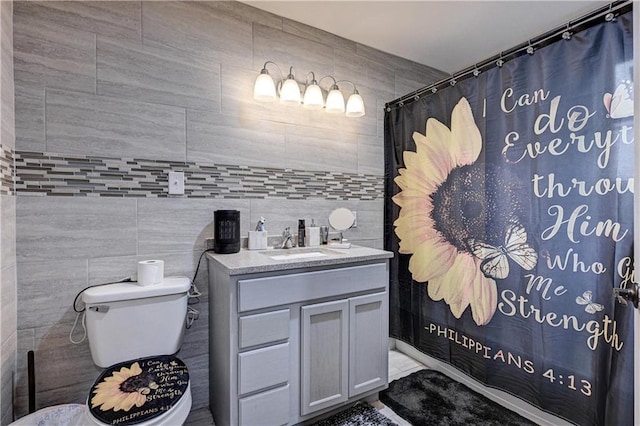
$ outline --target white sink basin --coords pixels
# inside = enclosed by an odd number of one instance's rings
[[[340,255],[344,253],[333,250],[321,248],[295,248],[291,249],[278,249],[263,251],[260,253],[269,257],[274,260],[289,260],[311,258],[327,257],[333,255]]]

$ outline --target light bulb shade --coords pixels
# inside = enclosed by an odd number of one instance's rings
[[[365,115],[365,110],[364,103],[362,97],[357,93],[353,93],[349,98],[347,102],[346,109],[346,117],[361,117]]]
[[[344,113],[345,109],[344,98],[340,90],[333,88],[328,94],[326,102],[326,112],[331,113]]]
[[[322,91],[318,84],[311,84],[306,87],[303,99],[303,104],[304,108],[314,110],[318,110],[324,108],[324,101]]]
[[[274,102],[277,98],[275,84],[271,76],[267,73],[260,73],[256,79],[254,86],[254,92],[253,96],[255,100],[265,102]]]
[[[297,82],[293,78],[289,78],[285,80],[282,86],[280,94],[280,103],[288,105],[299,105],[301,102],[301,98],[300,89]]]

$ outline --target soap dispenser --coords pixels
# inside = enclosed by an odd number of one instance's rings
[[[298,247],[305,247],[306,232],[305,225],[305,220],[303,219],[299,219],[298,232]]]
[[[249,231],[248,238],[248,250],[262,250],[267,248],[267,242],[268,236],[265,225],[265,217],[261,217],[257,224],[255,231]]]

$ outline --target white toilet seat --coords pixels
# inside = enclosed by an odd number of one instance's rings
[[[192,401],[190,382],[188,371],[185,363],[173,355],[160,355],[121,362],[105,369],[97,379],[89,392],[83,415],[85,424],[100,425],[110,425],[115,423],[122,425],[150,426],[155,425],[179,425],[184,423],[191,409]]]

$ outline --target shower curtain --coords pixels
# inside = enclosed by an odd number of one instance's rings
[[[610,22],[601,23],[523,55],[420,98],[387,108],[385,115],[385,248],[396,252],[391,264],[391,335],[479,380],[487,386],[506,391],[537,407],[579,425],[633,425],[633,310],[617,302],[612,294],[615,287],[625,288],[633,279],[633,117],[632,20],[630,11]]]

